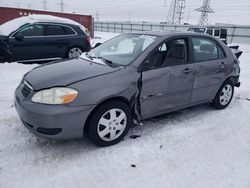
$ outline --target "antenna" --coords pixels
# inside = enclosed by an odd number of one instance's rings
[[[185,2],[185,0],[172,0],[170,6],[170,10],[169,8],[167,19],[167,23],[172,24],[180,24],[182,19],[183,19],[182,15],[184,14]]]
[[[198,25],[207,25],[208,23],[208,13],[215,13],[213,9],[210,6],[210,0],[204,0],[203,3],[203,5],[199,8],[195,9],[195,11],[201,12],[201,15]]]

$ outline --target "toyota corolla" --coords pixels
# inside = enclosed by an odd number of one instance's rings
[[[68,139],[81,138],[84,132],[97,146],[107,146],[118,143],[126,134],[131,124],[156,116],[204,103],[210,103],[215,109],[223,109],[227,107],[232,99],[235,86],[240,87],[239,76],[240,70],[238,57],[224,43],[208,35],[191,33],[131,33],[117,36],[78,58],[55,62],[35,68],[26,74],[15,92],[15,105],[18,113],[24,125],[33,133],[38,136],[53,139]]]

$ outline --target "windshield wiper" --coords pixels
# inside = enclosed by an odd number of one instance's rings
[[[118,65],[114,63],[110,60],[107,59],[100,56],[99,57],[95,56],[92,56],[87,53],[84,54],[89,58],[89,59],[93,61],[95,59],[99,59],[103,61],[105,63],[111,66],[118,66]]]
[[[106,59],[102,57],[96,57],[96,58],[101,60],[105,62],[105,63],[110,65],[114,65],[114,63],[110,60]]]
[[[85,53],[86,57],[87,57],[91,60],[93,60],[93,58],[96,58],[91,56],[87,53]]]

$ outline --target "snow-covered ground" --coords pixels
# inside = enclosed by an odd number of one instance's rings
[[[95,47],[96,44],[105,42],[106,41],[110,39],[119,35],[119,33],[111,33],[103,32],[95,31],[95,35],[93,39],[91,41],[91,46],[94,47]]]
[[[25,188],[30,187],[34,188],[79,187],[112,187],[123,188],[139,187],[202,188],[250,188],[250,62],[250,45],[240,44],[241,48],[244,52],[241,61],[242,72],[241,76],[242,86],[235,91],[235,96],[231,104],[227,109],[219,111],[213,109],[207,105],[203,105],[145,121],[143,126],[137,126],[132,128],[125,139],[119,144],[105,148],[97,148],[86,139],[58,142],[36,139],[22,124],[13,105],[13,94],[24,73],[38,65],[26,65],[14,63],[0,65],[0,184],[0,188]],[[136,139],[131,139],[129,135],[142,135]]]

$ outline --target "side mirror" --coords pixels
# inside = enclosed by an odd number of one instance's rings
[[[24,35],[19,33],[15,35],[15,39],[18,41],[22,41],[24,39]]]
[[[151,67],[150,58],[145,61],[143,63],[141,67],[141,71],[145,71],[150,69]]]

